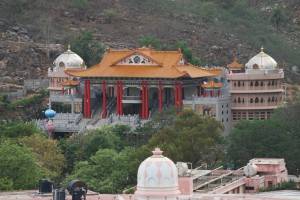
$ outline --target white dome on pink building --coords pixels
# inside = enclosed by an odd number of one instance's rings
[[[139,166],[137,178],[138,178],[137,183],[137,189],[135,195],[137,199],[148,199],[149,196],[153,197],[153,196],[157,199],[163,199],[167,198],[175,199],[180,193],[178,185],[178,171],[173,161],[166,157],[162,156],[162,152],[158,147],[153,151],[153,155],[142,162],[140,166]]]
[[[263,51],[263,48],[261,48],[261,52],[259,53],[248,61],[248,63],[246,63],[246,69],[259,69],[268,70],[272,70],[277,68],[277,62],[270,56]]]
[[[83,59],[77,54],[74,52],[70,50],[70,46],[68,46],[68,50],[63,53],[57,57],[54,61],[54,67],[62,67],[66,69],[70,69],[75,68],[75,69],[79,68],[85,68],[85,63]]]

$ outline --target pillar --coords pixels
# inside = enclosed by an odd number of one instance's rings
[[[106,90],[106,84],[105,80],[103,80],[102,85],[102,118],[106,118],[107,112],[107,105]]]
[[[141,106],[141,118],[143,119],[147,119],[149,116],[149,107],[148,86],[146,81],[143,81],[142,83],[141,100],[142,101]]]
[[[180,82],[176,82],[178,83],[175,83],[175,87],[174,89],[175,93],[174,97],[175,95],[175,108],[178,109],[176,110],[181,109],[182,105],[182,84]]]
[[[163,90],[161,81],[159,81],[158,92],[158,111],[161,112],[162,112],[163,102]]]
[[[85,80],[84,85],[85,90],[84,91],[84,117],[86,118],[90,118],[91,116],[91,111],[90,96],[90,80]]]
[[[117,115],[123,115],[122,99],[123,95],[123,85],[122,81],[117,81]]]
[[[62,95],[64,95],[65,91],[63,86],[62,89]]]

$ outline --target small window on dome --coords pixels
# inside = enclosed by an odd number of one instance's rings
[[[259,66],[256,64],[254,64],[253,67],[253,69],[259,69]]]
[[[65,64],[62,62],[60,62],[59,65],[59,67],[65,67]]]

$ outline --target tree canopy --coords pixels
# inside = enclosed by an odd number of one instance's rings
[[[246,164],[248,160],[257,157],[265,157],[284,158],[287,164],[288,171],[295,174],[300,165],[300,157],[298,156],[300,153],[300,125],[299,121],[300,117],[300,103],[298,102],[279,109],[278,109],[270,120],[260,121],[242,121],[234,127],[228,138],[227,154],[229,162],[233,162],[237,168]]]
[[[37,185],[38,181],[42,176],[42,169],[37,163],[32,152],[28,148],[20,146],[16,144],[8,142],[3,142],[0,146],[0,186],[4,187],[0,189],[0,190],[5,189],[31,189]]]
[[[76,53],[81,56],[86,63],[88,67],[96,64],[99,63],[105,50],[105,46],[103,44],[96,41],[95,41],[91,32],[82,32],[81,35],[80,35],[74,39],[71,43],[72,50]]]
[[[174,162],[179,161],[190,162],[194,165],[199,165],[202,163],[206,163],[210,165],[214,165],[221,161],[223,156],[222,149],[222,145],[223,139],[221,135],[222,128],[219,122],[212,118],[208,117],[201,116],[197,114],[190,110],[185,110],[177,116],[175,120],[172,124],[165,126],[152,136],[147,145],[149,151],[157,146],[161,148],[165,151],[165,155],[171,158]]]

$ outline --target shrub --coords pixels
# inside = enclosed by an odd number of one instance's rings
[[[111,23],[118,18],[118,12],[114,9],[105,9],[103,10],[103,14],[105,21],[105,22],[110,24]]]

